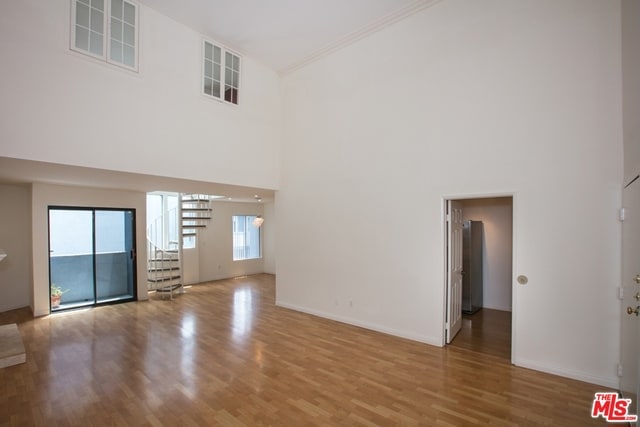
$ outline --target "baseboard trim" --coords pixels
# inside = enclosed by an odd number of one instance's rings
[[[411,340],[438,347],[442,347],[442,343],[440,338],[420,334],[410,333],[367,322],[359,321],[359,320],[305,307],[281,301],[276,301],[276,306],[297,311],[346,324],[359,327],[397,337]]]
[[[543,364],[533,361],[525,359],[519,359],[513,362],[517,366],[568,378],[581,381],[606,387],[616,390],[619,390],[619,378],[614,376],[610,377],[601,377],[580,371],[575,371],[555,366]]]
[[[17,310],[25,308],[30,307],[28,303],[27,304],[15,305],[5,306],[1,308],[0,309],[0,313],[4,313],[10,311]]]
[[[512,311],[511,307],[504,306],[499,306],[483,305],[482,309],[483,308],[494,310],[503,311],[512,312]]]

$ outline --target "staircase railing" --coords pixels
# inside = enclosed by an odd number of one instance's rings
[[[182,290],[180,270],[180,248],[178,237],[171,234],[165,235],[164,220],[169,221],[169,225],[172,225],[171,221],[173,217],[174,228],[177,228],[177,220],[178,216],[177,209],[169,210],[165,218],[161,217],[155,219],[147,228],[147,252],[148,256],[147,263],[147,289],[150,291],[155,291],[163,296],[167,294],[172,298],[174,292]]]
[[[181,254],[185,239],[193,239],[194,244],[199,230],[205,228],[212,217],[211,196],[202,194],[180,194],[179,198],[178,207],[164,212],[164,214],[152,221],[147,228],[148,259],[147,264],[147,287],[149,291],[155,291],[163,296],[168,294],[172,298],[175,291],[183,292],[183,286],[181,276]]]

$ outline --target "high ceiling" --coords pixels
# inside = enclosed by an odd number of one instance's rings
[[[284,73],[301,65],[324,53],[340,47],[369,33],[390,24],[440,0],[179,0],[139,0],[145,5],[227,46],[262,63],[279,72]]]
[[[247,55],[280,73],[285,73],[402,19],[441,0],[179,0],[138,0],[142,4],[183,24],[243,55]],[[46,182],[67,185],[76,185],[145,191],[161,190],[224,195],[238,201],[254,201],[254,195],[259,194],[265,202],[273,199],[273,190],[260,189],[95,169],[0,157],[0,183]]]

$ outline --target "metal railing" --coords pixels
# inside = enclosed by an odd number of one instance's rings
[[[180,253],[178,222],[178,210],[174,208],[166,212],[166,215],[156,218],[147,228],[147,289],[150,291],[161,291],[168,292],[171,298],[173,296],[173,292],[180,283]],[[165,228],[164,221],[168,221],[168,227]]]

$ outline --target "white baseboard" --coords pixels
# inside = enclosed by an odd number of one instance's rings
[[[285,308],[309,314],[342,323],[367,329],[382,333],[423,343],[439,347],[442,347],[442,343],[440,337],[434,337],[418,334],[411,332],[400,331],[395,329],[376,324],[365,322],[350,318],[341,316],[334,314],[296,305],[281,301],[276,301],[276,306]]]
[[[27,303],[20,303],[16,304],[10,305],[0,307],[0,313],[4,313],[3,312],[15,310],[29,307],[29,304]]]
[[[494,310],[511,312],[512,310],[513,309],[509,306],[499,306],[487,305],[483,305],[482,308],[485,308]]]
[[[555,366],[542,364],[537,362],[524,359],[519,359],[513,362],[516,366],[543,372],[564,377],[598,385],[617,390],[619,389],[619,378],[613,375],[610,377],[601,377],[580,371],[575,371]]]

